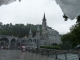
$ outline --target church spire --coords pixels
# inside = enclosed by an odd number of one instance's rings
[[[45,14],[44,12],[43,22],[45,22],[46,21]]]
[[[32,35],[32,32],[30,28],[29,35]]]
[[[40,37],[40,30],[39,23],[37,27],[36,37],[39,39]]]
[[[29,37],[32,37],[32,33],[31,28],[29,32]]]
[[[40,32],[40,29],[38,24],[37,31],[38,32]]]

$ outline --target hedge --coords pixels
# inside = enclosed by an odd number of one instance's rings
[[[40,46],[40,48],[52,49],[60,49],[60,46]]]

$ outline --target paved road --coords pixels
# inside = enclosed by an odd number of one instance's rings
[[[0,50],[0,60],[55,60],[55,59],[50,57],[38,54],[30,52],[26,51],[28,52],[23,52],[19,50]]]

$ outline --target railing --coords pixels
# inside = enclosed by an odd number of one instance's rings
[[[58,50],[50,49],[46,49],[42,48],[42,49],[37,50],[39,49],[33,49],[27,50],[34,53],[38,53],[44,55],[55,58],[55,59],[66,60],[79,60],[79,52],[77,51],[70,51],[64,50],[66,51],[62,50]]]
[[[61,51],[56,51],[56,54],[57,58],[55,59],[67,60],[79,60],[79,54],[74,52],[65,51],[59,52]]]

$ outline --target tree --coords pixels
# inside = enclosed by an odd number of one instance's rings
[[[37,29],[38,25],[29,24],[26,25],[22,24],[18,24],[12,25],[12,23],[8,24],[4,24],[1,23],[0,27],[1,25],[0,31],[0,35],[12,35],[10,36],[14,35],[13,36],[21,37],[28,36],[30,28],[32,30],[33,36],[33,38],[36,34]],[[40,27],[40,33],[42,29],[42,25],[39,25]],[[51,28],[50,26],[49,28]]]
[[[74,25],[70,28],[70,32],[66,34],[62,35],[62,41],[64,42],[69,41],[70,43],[70,45],[71,43],[73,47],[78,46],[76,45],[80,44],[80,24],[78,23]]]

